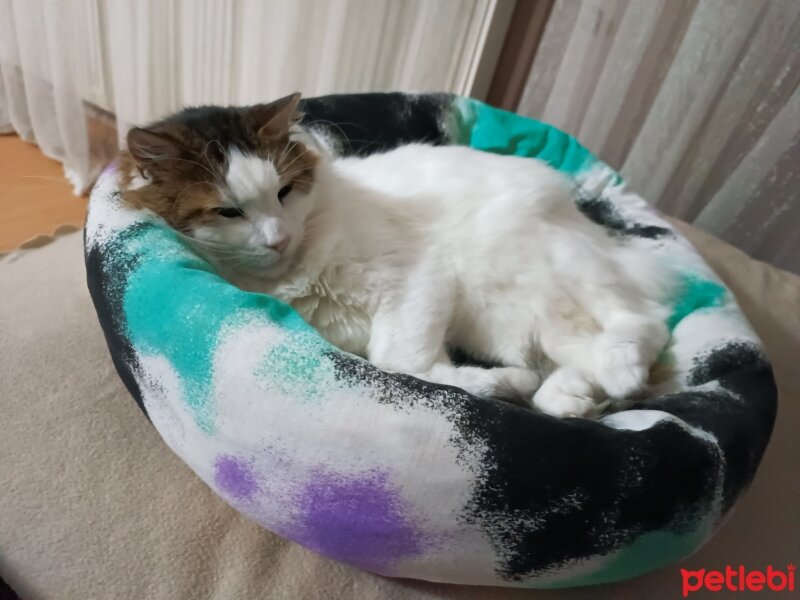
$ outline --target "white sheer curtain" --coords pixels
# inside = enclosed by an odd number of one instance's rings
[[[300,89],[307,96],[338,92],[439,90],[468,93],[475,78],[489,26],[496,13],[496,0],[71,0],[0,0],[0,131],[16,131],[23,138],[37,143],[46,154],[62,162],[77,192],[90,185],[112,151],[103,141],[103,122],[116,120],[120,138],[131,124],[145,122],[186,105],[205,103],[238,104],[258,102]]]
[[[0,132],[16,131],[23,139],[37,143],[45,154],[64,163],[65,173],[78,192],[88,184],[101,166],[92,164],[83,103],[102,93],[103,71],[100,51],[100,22],[96,3],[86,0],[76,0],[68,2],[52,2],[0,0]]]
[[[756,256],[800,273],[800,20],[800,2],[794,0],[556,0],[519,106],[520,112],[551,122],[577,136],[587,147],[624,174],[631,186],[662,211],[692,222]]]

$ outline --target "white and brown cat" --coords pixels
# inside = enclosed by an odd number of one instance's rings
[[[569,184],[559,173],[538,160],[489,154],[464,147],[415,144],[364,157],[335,158],[297,124],[299,93],[268,104],[239,108],[208,107],[187,109],[165,120],[128,132],[128,151],[122,155],[124,199],[133,206],[152,210],[183,235],[231,282],[245,289],[271,294],[290,304],[330,342],[389,371],[403,372],[434,382],[457,386],[482,397],[516,396],[549,415],[582,416],[597,414],[609,399],[624,399],[645,391],[651,366],[669,339],[662,300],[671,280],[663,267],[630,249],[580,213],[572,199]],[[447,348],[457,348],[477,359],[503,365],[495,368],[453,365]]]

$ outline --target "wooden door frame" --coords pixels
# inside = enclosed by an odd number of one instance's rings
[[[488,103],[497,107],[512,111],[517,109],[537,51],[541,42],[547,21],[551,13],[555,0],[516,0],[493,73],[485,98]]]

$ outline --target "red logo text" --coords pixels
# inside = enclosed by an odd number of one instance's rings
[[[724,571],[703,569],[695,570],[681,569],[683,598],[688,597],[690,593],[703,589],[713,592],[724,590],[742,592],[746,591],[757,592],[767,590],[778,592],[795,590],[795,578],[796,566],[790,564],[783,570],[776,569],[771,566],[767,566],[766,570],[746,570],[742,564],[737,568],[727,565]]]

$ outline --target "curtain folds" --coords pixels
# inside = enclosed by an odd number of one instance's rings
[[[590,150],[621,171],[633,189],[664,212],[693,223],[760,258],[800,273],[800,20],[800,4],[795,0],[557,0],[547,25],[518,108],[519,112],[551,122],[577,136]]]
[[[116,149],[117,142],[132,124],[149,121],[183,106],[204,103],[237,104],[256,103],[298,90],[309,96],[336,92],[442,90],[468,94],[497,0],[138,0],[131,2],[108,0],[0,0],[0,132],[16,131],[24,139],[37,142],[45,154],[62,162],[78,193],[88,187]],[[118,132],[112,132],[115,118]]]

